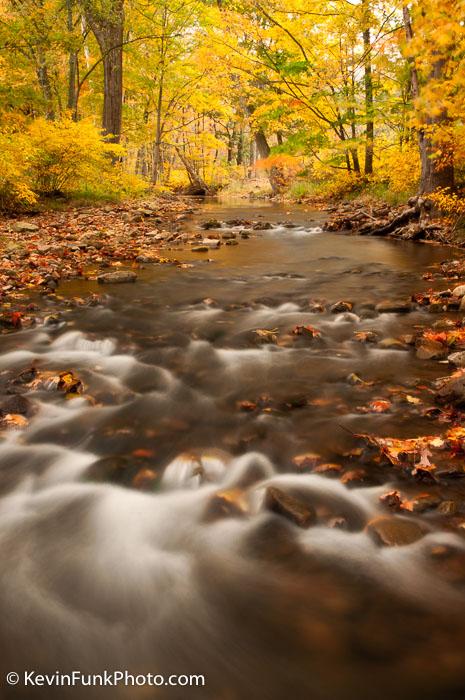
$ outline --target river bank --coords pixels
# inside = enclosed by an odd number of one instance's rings
[[[325,230],[332,231],[342,231],[355,235],[388,237],[401,240],[405,240],[445,245],[461,248],[465,245],[463,238],[451,219],[444,216],[439,216],[434,210],[433,204],[427,199],[416,196],[409,199],[405,205],[395,206],[390,205],[385,202],[364,198],[347,201],[327,207],[328,218],[325,224]]]

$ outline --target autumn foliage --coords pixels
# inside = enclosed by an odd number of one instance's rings
[[[38,118],[28,123],[21,119],[0,131],[0,145],[3,155],[0,171],[0,205],[4,210],[16,206],[35,204],[39,196],[58,194],[71,194],[88,188],[114,194],[141,191],[144,187],[143,183],[124,174],[115,161],[123,156],[125,150],[120,146],[106,141],[100,130],[89,119],[76,122],[66,118],[58,121],[50,121],[43,118]]]

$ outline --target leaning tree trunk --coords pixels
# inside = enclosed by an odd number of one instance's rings
[[[96,3],[85,0],[85,12],[87,21],[97,41],[101,53],[104,71],[104,97],[102,121],[103,132],[108,135],[111,142],[119,143],[121,137],[122,117],[123,83],[123,41],[124,19],[124,0],[110,0],[108,7],[103,8]]]
[[[190,160],[186,157],[181,148],[174,146],[175,150],[177,154],[184,166],[191,184],[191,189],[193,194],[205,194],[209,191],[209,187],[201,177],[194,167]]]

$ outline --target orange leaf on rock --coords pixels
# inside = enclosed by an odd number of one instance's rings
[[[390,410],[392,406],[391,402],[387,400],[375,400],[369,403],[369,407],[371,412],[378,413],[384,413]]]
[[[154,456],[155,452],[151,449],[140,448],[136,449],[132,452],[132,456],[139,458],[146,458]]]

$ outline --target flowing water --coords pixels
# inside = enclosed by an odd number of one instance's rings
[[[34,361],[40,370],[73,370],[84,381],[87,396],[69,400],[45,387],[29,395],[37,410],[26,430],[9,432],[0,447],[0,536],[1,672],[34,669],[42,673],[127,669],[133,673],[205,674],[205,688],[64,688],[54,691],[59,698],[101,697],[230,700],[335,700],[400,698],[442,700],[465,697],[465,629],[463,577],[443,568],[430,556],[433,548],[444,544],[461,553],[464,541],[425,516],[425,536],[411,545],[381,548],[363,531],[368,521],[384,512],[378,497],[391,488],[391,477],[374,468],[367,483],[350,488],[333,478],[296,470],[291,457],[310,451],[349,470],[360,466],[348,452],[358,445],[352,432],[405,436],[430,433],[432,426],[407,404],[390,414],[362,414],[357,408],[385,394],[386,387],[408,387],[438,375],[438,367],[418,361],[411,352],[354,343],[353,331],[375,330],[383,337],[397,336],[428,320],[422,310],[405,315],[373,313],[370,305],[384,299],[404,299],[421,286],[420,274],[449,254],[441,248],[321,233],[322,214],[297,209],[291,213],[276,205],[227,205],[211,202],[185,227],[192,228],[207,218],[248,218],[275,222],[274,228],[204,255],[176,249],[168,253],[194,267],[146,266],[135,285],[110,286],[107,303],[69,313],[62,327],[38,328],[2,337],[0,372],[3,390]],[[314,505],[319,521],[306,530],[263,508],[264,490],[272,484]],[[301,324],[314,324],[322,333],[319,343],[256,344],[252,331],[266,328],[281,336]],[[310,304],[318,300],[330,305],[342,299],[354,302],[353,313],[313,313]],[[51,689],[1,688],[5,697],[50,698]],[[93,284],[75,282],[62,286],[63,295],[88,294]],[[346,380],[352,372],[372,383],[361,389]],[[259,402],[256,411],[239,410],[241,401]],[[344,518],[345,530],[329,526],[333,518]],[[277,222],[291,219],[295,228],[280,227]]]

